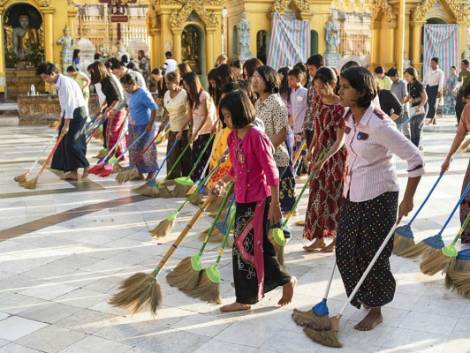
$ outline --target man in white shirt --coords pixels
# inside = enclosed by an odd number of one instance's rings
[[[176,71],[177,69],[177,64],[178,64],[176,60],[172,58],[172,52],[168,51],[165,54],[166,60],[164,64],[165,74]]]
[[[87,109],[85,100],[81,89],[77,82],[71,78],[60,74],[56,66],[52,63],[43,63],[38,66],[36,72],[45,83],[56,85],[61,111],[61,124],[59,130],[59,137],[61,141],[54,154],[51,165],[52,169],[62,170],[65,173],[63,178],[67,180],[78,180],[78,168],[84,168],[83,177],[87,177],[87,171],[89,164],[86,158],[86,145],[85,126],[87,118]]]
[[[438,98],[442,97],[443,93],[445,80],[444,79],[444,72],[440,69],[438,64],[440,60],[436,57],[433,57],[430,62],[431,70],[425,75],[423,83],[426,88],[426,92],[428,96],[428,100],[429,108],[427,116],[428,120],[427,124],[436,124],[436,118],[435,118],[437,103]]]
[[[148,90],[145,79],[141,73],[135,70],[132,70],[126,67],[126,65],[122,62],[114,62],[112,66],[112,73],[119,79],[120,79],[126,74],[131,74],[136,79],[137,83],[142,89],[147,90]]]

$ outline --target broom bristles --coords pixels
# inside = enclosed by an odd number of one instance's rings
[[[309,327],[316,330],[320,331],[331,330],[331,322],[329,316],[319,316],[315,314],[312,310],[304,311],[299,310],[295,308],[292,317],[293,321],[298,325],[304,327]]]
[[[338,340],[337,333],[338,332],[330,330],[328,331],[319,331],[312,329],[308,327],[304,327],[304,333],[311,339],[315,342],[320,344],[324,346],[335,348],[341,348],[342,346],[341,342]]]
[[[440,271],[444,270],[449,263],[450,258],[446,256],[442,253],[441,249],[428,248],[423,254],[422,259],[420,266],[420,269],[422,273],[430,276],[434,275]]]
[[[176,183],[175,187],[173,191],[173,197],[186,197],[186,195],[190,187],[190,186],[183,185]]]
[[[470,152],[470,139],[467,140],[461,145],[460,150],[462,152]]]
[[[422,242],[421,242],[410,248],[409,249],[402,251],[400,255],[401,257],[410,258],[415,258],[422,254],[422,253],[428,248],[426,244]]]
[[[223,234],[216,228],[214,228],[212,232],[212,234],[208,241],[210,243],[218,243],[222,242],[224,238],[224,234]],[[199,239],[203,242],[206,238],[209,232],[209,231],[210,228],[205,230],[199,234]]]
[[[117,173],[123,170],[123,167],[118,163],[114,163],[112,167],[112,173]]]
[[[202,202],[202,197],[198,192],[194,192],[196,193],[193,193],[188,196],[187,197],[189,202],[194,205],[197,206],[199,206]]]
[[[154,229],[150,231],[153,237],[158,238],[164,237],[170,233],[174,225],[175,221],[166,218],[160,222]]]
[[[19,185],[27,189],[36,189],[38,180],[38,177],[35,177],[29,180],[27,180]]]
[[[134,180],[134,178],[137,178],[141,176],[137,169],[138,168],[133,167],[129,169],[125,169],[119,172],[116,176],[116,181],[120,184],[126,183],[127,181]]]
[[[194,288],[185,292],[188,295],[194,298],[197,298],[201,300],[206,301],[210,303],[221,304],[222,300],[220,294],[220,288],[219,284],[212,282],[209,278],[205,270],[201,271],[198,285]]]
[[[458,294],[466,298],[470,298],[470,261],[466,260],[459,260],[455,258],[452,258],[447,269],[445,281],[447,289],[456,290]]]
[[[15,177],[14,176],[14,181],[15,181],[19,183],[24,183],[27,179],[27,177],[29,173],[27,172],[26,172],[22,174]]]
[[[196,271],[192,268],[191,257],[186,257],[178,263],[178,264],[172,271],[168,273],[166,277],[168,282],[170,286],[175,287],[186,293],[188,291],[192,290],[198,286],[201,275],[201,271]]]
[[[404,256],[401,254],[405,254],[408,253],[411,249],[415,247],[416,245],[413,238],[410,238],[402,236],[398,234],[395,234],[394,240],[393,253],[398,256]]]

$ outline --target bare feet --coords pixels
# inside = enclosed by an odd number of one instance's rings
[[[87,178],[89,174],[88,171],[89,168],[87,167],[88,168],[84,168],[82,176],[82,178]]]
[[[381,311],[381,307],[370,308],[369,312],[362,321],[361,321],[354,327],[356,330],[363,331],[369,331],[373,329],[378,325],[383,322],[383,319]]]
[[[324,247],[319,249],[318,252],[323,253],[330,253],[335,251],[336,240],[334,239],[331,243]]]
[[[231,304],[223,306],[220,309],[221,312],[229,312],[246,311],[251,309],[251,305],[247,304],[244,304],[235,302]]]
[[[71,171],[73,172],[69,172],[65,173],[62,179],[64,180],[77,181],[78,179],[78,175],[77,171]]]
[[[297,279],[295,277],[291,277],[291,278],[290,282],[284,285],[283,288],[282,292],[282,296],[278,303],[278,305],[283,306],[288,305],[292,300],[294,292],[294,289],[297,283]]]
[[[147,181],[153,179],[155,175],[155,173],[148,173],[147,177],[146,178]]]
[[[308,246],[304,246],[303,249],[307,252],[313,252],[318,249],[324,248],[326,245],[323,239],[316,239],[312,244]]]

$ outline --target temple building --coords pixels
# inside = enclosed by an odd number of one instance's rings
[[[454,63],[461,57],[470,55],[469,39],[470,1],[466,0],[81,0],[0,0],[0,17],[2,24],[0,55],[0,92],[7,92],[7,98],[28,92],[32,83],[40,85],[34,74],[34,66],[42,60],[55,61],[63,70],[70,62],[73,49],[81,49],[80,69],[84,70],[96,52],[106,56],[123,56],[135,57],[138,50],[144,50],[151,60],[151,67],[158,67],[164,63],[166,51],[171,51],[176,60],[187,62],[203,77],[213,67],[219,54],[244,60],[250,57],[257,57],[264,61],[281,65],[287,53],[301,60],[315,53],[325,54],[330,65],[338,66],[347,60],[355,59],[365,66],[381,65],[388,67],[395,65],[401,68],[412,65],[420,69],[427,66],[422,64],[435,52],[445,58],[445,63]],[[430,44],[446,37],[446,45],[436,49]]]

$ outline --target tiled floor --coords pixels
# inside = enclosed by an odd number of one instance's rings
[[[321,299],[334,259],[333,255],[305,254],[302,250],[301,228],[292,226],[293,238],[286,250],[287,269],[299,279],[293,304],[281,310],[275,306],[280,292],[275,290],[250,312],[241,314],[220,314],[217,306],[189,298],[167,285],[165,275],[179,260],[196,252],[200,245],[198,233],[210,226],[210,218],[204,217],[195,227],[158,279],[165,293],[163,304],[155,318],[145,310],[132,316],[109,305],[107,301],[122,279],[135,272],[153,268],[195,210],[193,206],[186,207],[172,234],[158,242],[150,237],[148,231],[179,204],[181,200],[142,199],[130,191],[138,182],[119,185],[112,178],[90,177],[90,181],[71,183],[61,181],[57,175],[48,171],[43,175],[36,190],[23,190],[11,178],[27,170],[54,131],[45,127],[19,127],[1,118],[0,123],[0,353],[180,353],[243,352],[247,353],[276,352],[329,352],[333,350],[312,343],[290,318],[293,307],[307,308]],[[343,317],[340,335],[344,352],[394,352],[459,353],[470,352],[470,301],[446,290],[442,274],[428,277],[419,273],[419,262],[393,256],[392,267],[398,283],[395,300],[384,309],[385,323],[372,332],[356,332],[352,327],[365,313],[349,307]],[[448,174],[414,225],[417,240],[437,233],[458,195],[469,155],[459,155],[452,166],[452,172]],[[417,207],[439,173],[439,166],[451,141],[453,122],[447,120],[445,128],[427,128],[424,137],[424,151],[429,173],[421,182],[415,202]],[[221,264],[223,280],[221,291],[225,303],[232,301],[234,293],[231,284],[231,259],[227,253]],[[334,313],[339,309],[345,298],[341,279],[336,274],[329,299],[330,311]],[[214,261],[219,245],[211,243],[204,258],[205,265]],[[455,215],[444,236],[448,241],[459,227],[458,219]],[[397,160],[403,186],[405,164]],[[90,157],[98,150],[98,144],[91,144]],[[298,215],[305,211],[304,199]]]

